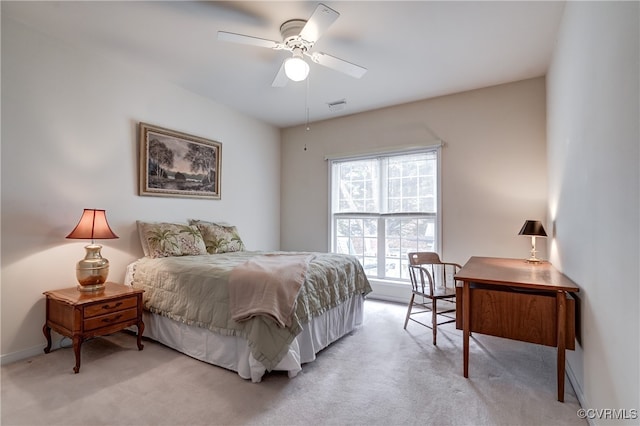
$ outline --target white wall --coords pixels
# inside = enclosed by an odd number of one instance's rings
[[[640,343],[639,290],[640,279],[639,146],[640,99],[639,94],[640,11],[638,2],[568,2],[548,78],[549,226],[555,237],[549,241],[552,262],[579,285],[581,339],[575,352],[568,352],[569,370],[575,377],[576,390],[585,408],[640,409],[639,347]],[[593,423],[606,424],[607,420],[595,418]],[[637,419],[628,419],[629,424],[637,424]]]
[[[545,113],[545,82],[542,77],[378,110],[311,124],[309,131],[303,126],[284,129],[282,140],[282,188],[281,245],[284,250],[328,250],[328,164],[324,159],[326,155],[361,153],[381,148],[433,144],[438,138],[446,142],[442,152],[442,172],[443,258],[464,264],[470,256],[528,257],[531,239],[516,235],[526,219],[545,220],[547,199]],[[544,244],[540,244],[542,257],[546,255]]]
[[[75,286],[75,263],[84,256],[84,242],[64,239],[79,220],[83,208],[103,208],[113,229],[121,239],[103,241],[103,255],[111,261],[110,280],[122,281],[127,264],[143,254],[135,230],[135,220],[184,222],[189,218],[215,219],[235,223],[249,249],[278,249],[280,208],[280,130],[246,117],[220,105],[153,78],[105,61],[87,52],[80,52],[25,27],[2,14],[2,174],[1,349],[4,362],[42,351],[45,341],[41,331],[45,318],[43,291]],[[138,197],[137,124],[142,121],[222,142],[221,200]]]

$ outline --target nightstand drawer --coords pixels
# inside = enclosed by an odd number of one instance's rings
[[[114,312],[109,314],[93,317],[89,319],[85,319],[84,324],[84,328],[85,332],[109,326],[115,324],[130,320],[137,318],[137,308],[134,308],[121,311]]]
[[[100,315],[102,315],[131,308],[135,308],[137,305],[137,301],[135,297],[126,298],[98,303],[87,306],[84,309],[84,317],[85,319]]]

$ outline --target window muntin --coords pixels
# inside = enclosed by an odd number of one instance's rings
[[[333,252],[353,254],[359,258],[368,276],[383,279],[408,280],[408,267],[407,253],[411,251],[439,251],[438,180],[439,149],[429,149],[418,152],[385,155],[374,158],[353,158],[346,160],[332,160],[331,167],[331,243]]]

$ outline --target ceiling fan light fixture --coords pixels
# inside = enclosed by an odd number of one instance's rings
[[[293,57],[286,59],[284,63],[284,67],[286,76],[291,80],[297,82],[305,80],[307,78],[309,71],[309,66],[307,62],[302,58],[302,54],[298,52],[294,52]]]

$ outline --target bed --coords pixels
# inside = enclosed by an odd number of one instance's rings
[[[143,289],[145,336],[197,359],[237,372],[242,378],[260,382],[267,371],[284,370],[293,378],[302,370],[302,364],[314,361],[318,352],[362,325],[364,300],[371,288],[361,265],[355,257],[332,253],[247,251],[234,226],[193,220],[188,225],[137,223],[145,256],[128,265],[126,283]]]

